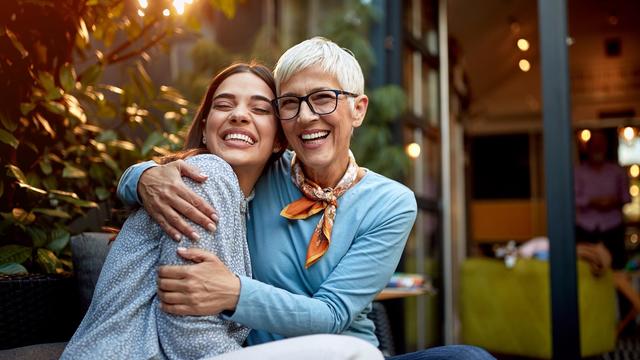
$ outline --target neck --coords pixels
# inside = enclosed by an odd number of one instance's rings
[[[263,167],[256,168],[254,167],[234,167],[233,169],[237,176],[240,187],[245,197],[249,196],[262,172]]]
[[[331,187],[331,188],[335,187],[345,174],[349,164],[349,156],[347,155],[342,159],[331,165],[320,169],[316,169],[305,167],[304,164],[301,164],[305,174],[309,179],[323,188]]]

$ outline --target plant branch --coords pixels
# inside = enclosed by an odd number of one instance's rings
[[[123,51],[143,37],[159,20],[156,18],[146,25],[143,28],[138,35],[133,39],[129,39],[125,41],[117,47],[111,51],[105,57],[105,63],[113,63],[113,60],[122,57],[117,54]]]
[[[127,60],[134,57],[138,56],[155,45],[166,37],[168,33],[163,33],[152,39],[149,43],[148,43],[139,49],[107,60],[104,64],[113,64]]]

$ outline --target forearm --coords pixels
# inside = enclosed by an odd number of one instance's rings
[[[326,298],[316,298],[295,294],[289,292],[247,277],[241,277],[241,291],[237,307],[230,319],[249,327],[279,334],[287,337],[321,333],[342,333],[350,324],[350,317],[344,309],[339,309],[338,303]]]

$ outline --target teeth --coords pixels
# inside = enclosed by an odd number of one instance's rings
[[[248,136],[243,134],[235,133],[229,133],[231,134],[227,134],[224,138],[224,140],[239,140],[244,141],[252,145],[254,144],[254,141]]]
[[[312,140],[324,137],[328,135],[329,133],[329,131],[320,131],[318,132],[300,135],[303,140]]]

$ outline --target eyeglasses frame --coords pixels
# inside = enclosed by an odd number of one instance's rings
[[[335,112],[338,106],[339,95],[342,95],[354,97],[358,97],[359,95],[347,91],[336,89],[321,89],[312,92],[304,96],[287,95],[283,96],[277,97],[271,101],[272,105],[275,110],[276,117],[282,121],[286,121],[291,120],[295,118],[299,115],[302,104],[302,102],[305,102],[311,111],[313,113],[317,115],[327,115]],[[309,100],[309,97],[320,92],[324,92],[329,91],[333,92],[336,96],[336,104],[333,110],[329,112],[323,113],[318,113],[313,107]],[[284,98],[298,98],[298,109],[295,115],[289,118],[285,119],[281,118],[278,104],[278,100]]]

